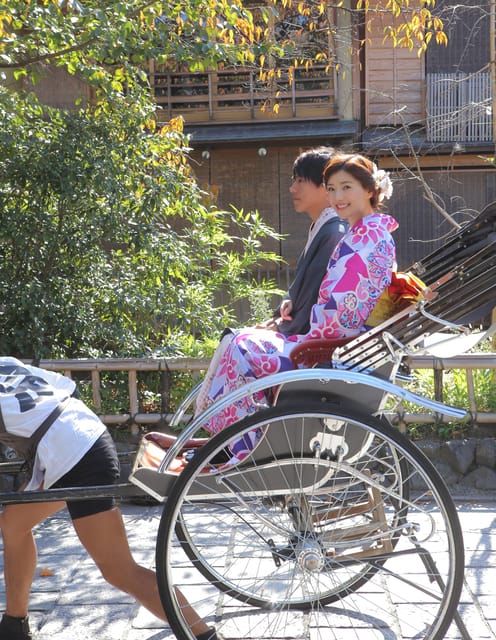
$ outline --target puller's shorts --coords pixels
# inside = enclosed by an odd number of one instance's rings
[[[78,463],[54,484],[52,488],[85,487],[114,484],[119,477],[120,467],[116,448],[109,432],[105,431]],[[67,507],[72,520],[112,509],[115,505],[115,499],[110,497],[79,500],[67,500]]]

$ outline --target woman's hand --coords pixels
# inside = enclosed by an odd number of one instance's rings
[[[290,315],[292,310],[292,302],[290,299],[286,299],[281,303],[279,311],[280,315],[279,317],[274,317],[255,326],[256,329],[261,329],[277,331],[279,330],[279,325],[282,320],[292,320],[292,316]]]
[[[272,318],[268,320],[256,325],[255,328],[257,329],[261,329],[277,331],[278,329],[279,323],[281,320],[280,316],[275,318]]]

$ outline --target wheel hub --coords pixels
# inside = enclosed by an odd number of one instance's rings
[[[299,555],[298,561],[302,569],[309,572],[316,572],[322,569],[324,562],[322,554],[319,550],[313,549],[307,549]]]
[[[322,547],[318,539],[313,535],[301,537],[298,543],[296,551],[297,562],[304,571],[313,572],[320,571],[324,565],[324,556]]]

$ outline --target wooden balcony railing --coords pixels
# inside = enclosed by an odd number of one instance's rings
[[[244,122],[248,120],[328,118],[337,118],[334,72],[324,67],[314,67],[308,70],[296,68],[293,82],[289,82],[287,73],[282,75],[271,88],[260,82],[257,72],[250,70],[212,71],[201,73],[172,73],[152,63],[149,75],[156,102],[166,118],[182,115],[187,123],[236,122]],[[275,111],[272,106],[277,103],[278,107]]]
[[[427,136],[429,141],[436,142],[493,142],[493,98],[490,71],[482,71],[474,74],[456,73],[435,73],[427,74]]]

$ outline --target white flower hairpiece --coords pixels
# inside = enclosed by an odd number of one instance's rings
[[[379,192],[378,197],[380,203],[385,199],[389,199],[393,192],[393,186],[388,173],[383,170],[379,170],[375,164],[373,166],[374,170],[372,176],[372,177]]]

